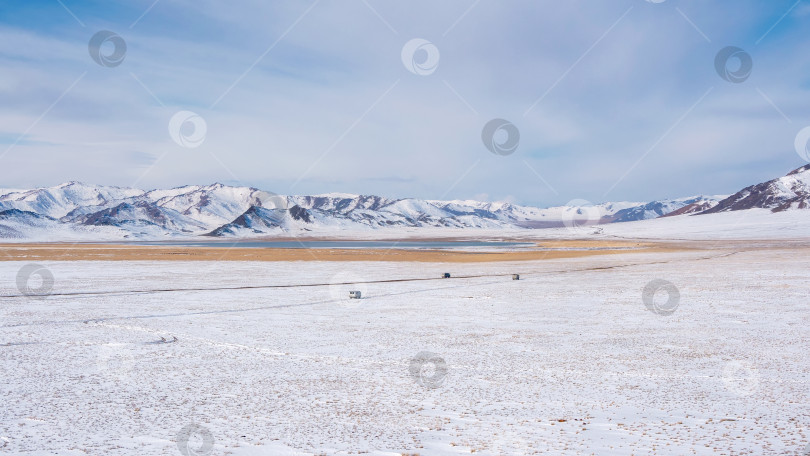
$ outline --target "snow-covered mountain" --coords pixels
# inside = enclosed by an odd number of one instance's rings
[[[59,227],[59,222],[55,219],[44,215],[40,215],[35,213],[18,209],[8,209],[0,211],[0,238],[26,238],[26,234],[34,230],[47,230]]]
[[[307,225],[313,223],[312,218],[309,211],[299,206],[293,206],[288,209],[268,209],[258,206],[251,206],[233,221],[221,226],[206,234],[215,237],[233,235],[246,235],[278,232],[307,231]]]
[[[543,208],[465,200],[444,201],[413,199],[392,199],[378,196],[335,193],[303,196],[282,196],[250,187],[236,187],[219,184],[146,191],[137,189],[100,186],[71,182],[52,187],[27,190],[0,190],[0,238],[61,240],[70,239],[149,239],[190,236],[241,237],[290,233],[308,233],[326,235],[340,231],[367,231],[394,228],[528,229],[603,224],[758,208],[779,211],[810,208],[810,164],[777,179],[749,187],[727,198],[699,196],[643,203],[629,202],[613,202],[596,205],[572,203],[566,206]]]
[[[703,196],[690,197],[672,200],[660,201],[654,201],[646,204],[625,209],[617,212],[610,221],[613,222],[627,222],[651,219],[669,215],[679,215],[704,211],[717,205],[722,196],[707,197]]]
[[[411,199],[391,199],[378,196],[334,193],[302,196],[281,196],[254,188],[222,185],[192,186],[147,191],[136,189],[100,186],[71,182],[53,187],[28,190],[0,190],[0,238],[43,238],[55,240],[70,238],[93,239],[149,239],[184,236],[250,236],[308,232],[326,234],[340,230],[361,231],[394,228],[479,228],[484,229],[561,227],[567,224],[584,225],[651,218],[688,204],[688,199],[643,204],[630,202],[564,206],[543,209],[504,203],[493,203],[465,200],[444,201]],[[641,210],[652,204],[655,209]]]
[[[721,201],[714,207],[701,213],[705,214],[759,208],[769,209],[773,212],[779,212],[791,209],[805,209],[810,208],[810,163],[790,172],[785,176],[762,183],[748,187]]]
[[[0,190],[0,210],[7,209],[17,209],[59,219],[73,210],[83,207],[92,206],[102,206],[109,205],[116,201],[121,201],[140,196],[144,194],[142,190],[100,186],[91,186],[76,182],[70,182],[53,187],[33,189],[35,190]]]
[[[198,232],[207,228],[205,224],[169,208],[141,199],[136,199],[131,201],[121,202],[112,207],[101,209],[94,212],[77,215],[77,212],[84,212],[77,209],[62,218],[63,221],[90,226],[111,226],[129,229],[148,229],[153,227],[171,231],[189,233]]]

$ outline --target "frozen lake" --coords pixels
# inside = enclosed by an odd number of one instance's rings
[[[456,264],[373,262],[43,262],[54,277],[54,293],[104,293],[0,300],[0,446],[4,455],[179,455],[178,439],[204,455],[405,454],[438,455],[479,454],[640,455],[801,454],[810,436],[810,356],[807,249],[768,250],[733,253],[720,250],[664,254],[637,253],[540,262]],[[130,293],[125,290],[228,287],[333,282],[321,287],[150,293]],[[25,262],[0,262],[0,295],[19,294],[14,279]],[[643,289],[662,280],[676,288],[680,299],[672,303],[664,293],[653,294],[645,305]],[[362,283],[390,279],[434,278],[445,272],[482,277],[387,283]],[[348,290],[362,290],[364,299],[348,300]]]
[[[282,240],[270,241],[266,240],[252,241],[239,240],[231,242],[227,241],[185,241],[142,242],[128,243],[134,245],[162,246],[203,247],[216,247],[229,248],[233,247],[252,248],[320,249],[450,249],[473,248],[486,248],[491,249],[525,247],[531,247],[535,244],[529,243],[498,241],[436,241],[410,240],[394,241],[378,240],[372,241],[350,240]]]

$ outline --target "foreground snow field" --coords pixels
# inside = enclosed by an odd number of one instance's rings
[[[118,455],[206,455],[392,454],[729,455],[801,454],[810,441],[810,331],[808,249],[735,252],[719,250],[661,254],[634,254],[511,264],[332,263],[46,262],[55,279],[54,295],[41,299],[20,297],[0,298],[0,450],[3,454]],[[125,290],[335,283],[437,277],[450,271],[452,279],[343,285],[237,290],[129,293]],[[645,308],[641,291],[656,278],[672,282],[681,297],[671,316],[660,310],[666,294],[655,294],[656,313]],[[0,295],[19,295],[14,279],[24,262],[0,262]],[[183,453],[181,430],[193,423],[199,426]],[[420,352],[431,352],[434,363],[418,364]],[[348,300],[348,290],[362,290],[362,300]],[[59,295],[74,292],[108,292],[101,294]]]

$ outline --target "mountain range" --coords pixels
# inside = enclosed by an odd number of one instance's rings
[[[126,239],[163,239],[167,237],[242,237],[307,233],[326,234],[347,230],[352,231],[426,227],[443,228],[516,228],[529,229],[628,222],[664,217],[687,216],[760,208],[777,212],[810,208],[810,165],[805,165],[782,177],[748,187],[730,196],[700,196],[642,203],[620,202],[539,208],[503,203],[491,203],[465,200],[443,201],[406,198],[391,199],[378,196],[335,193],[305,196],[282,196],[254,188],[222,185],[186,186],[165,190],[142,190],[71,182],[52,187],[23,190],[0,190],[0,238],[50,240],[79,239],[105,240]]]

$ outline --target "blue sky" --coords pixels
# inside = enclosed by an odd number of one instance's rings
[[[0,16],[0,188],[47,186],[70,180],[147,188],[219,182],[255,186],[282,194],[342,192],[437,199],[477,199],[545,206],[580,199],[596,202],[624,200],[641,201],[698,194],[723,194],[774,177],[805,164],[792,146],[797,133],[810,124],[810,54],[810,1],[604,0],[538,1],[453,0],[400,2],[376,0],[264,1],[164,0],[128,1],[35,0],[4,5]],[[510,121],[521,133],[517,151],[504,156],[491,153],[482,142],[482,127],[495,117]],[[750,77],[738,84],[723,80],[715,69],[715,56],[726,46],[740,47],[754,62]],[[126,43],[125,61],[114,67],[96,63],[87,48],[92,36],[103,30],[112,31]],[[438,52],[438,64],[430,74],[413,74],[403,62],[402,47],[412,39],[427,40]],[[204,136],[190,148],[174,139],[191,136],[195,128],[186,122],[173,138],[168,124],[179,111],[194,112],[205,124]],[[106,42],[99,53],[109,55],[114,44]],[[426,55],[424,48],[413,57],[418,65]]]

